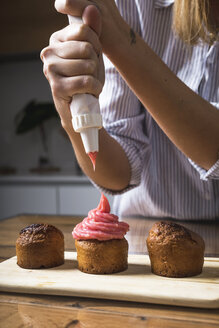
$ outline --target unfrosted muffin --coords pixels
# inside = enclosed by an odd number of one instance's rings
[[[197,234],[176,223],[162,221],[154,224],[150,231],[146,242],[151,263],[151,269],[154,274],[167,277],[188,277],[200,274],[202,271],[204,260],[204,253],[205,245],[203,239]]]
[[[119,272],[126,270],[128,266],[128,243],[124,236],[129,229],[128,223],[123,222],[119,222],[117,216],[110,213],[110,207],[107,198],[102,194],[99,206],[95,209],[90,211],[87,218],[77,225],[73,231],[73,238],[75,238],[75,244],[77,252],[78,268],[83,272],[93,274],[107,274]]]
[[[28,269],[50,268],[58,266],[64,263],[64,238],[63,234],[60,230],[53,226],[48,224],[33,224],[21,230],[19,237],[16,242],[16,247],[17,263],[20,267]]]

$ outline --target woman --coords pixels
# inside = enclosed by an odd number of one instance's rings
[[[68,26],[52,35],[49,46],[42,51],[45,74],[50,83],[54,101],[62,123],[73,145],[78,161],[85,173],[99,186],[104,190],[116,194],[114,211],[120,216],[135,215],[158,217],[171,217],[177,219],[215,219],[219,217],[219,47],[218,39],[219,15],[219,1],[189,0],[164,0],[117,0],[117,7],[113,0],[72,0],[67,1],[57,0],[55,6],[60,13],[83,17],[84,25]],[[91,162],[84,152],[80,136],[72,130],[69,105],[73,94],[90,93],[100,98],[101,109],[104,121],[104,129],[100,129],[100,150],[97,160],[96,172],[93,172]],[[102,59],[102,51],[105,56],[106,81],[104,86],[104,71]]]

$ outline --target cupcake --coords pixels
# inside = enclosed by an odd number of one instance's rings
[[[201,236],[178,224],[171,222],[160,221],[154,224],[149,232],[147,239],[147,246],[151,264],[151,269],[154,274],[167,277],[177,277],[177,278],[194,276],[200,274],[202,271],[204,260],[204,252],[205,246],[204,241]]]
[[[28,269],[32,269],[49,268],[58,266],[64,263],[64,238],[63,234],[60,230],[53,226],[48,224],[33,224],[21,230],[19,237],[16,242],[16,247],[17,263],[20,267]]]
[[[100,202],[97,208],[90,211],[85,219],[75,227],[72,233],[74,239],[77,252],[78,267],[80,271],[92,274],[107,274],[119,272],[126,270],[128,266],[128,243],[124,236],[129,229],[129,225],[124,222],[119,222],[117,216],[110,213],[110,206],[108,201],[102,192]]]

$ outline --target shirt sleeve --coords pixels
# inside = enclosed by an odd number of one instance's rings
[[[131,177],[129,185],[128,187],[120,192],[113,192],[109,190],[103,190],[106,192],[113,194],[121,193],[131,189],[139,185],[141,178],[144,152],[148,145],[148,138],[145,129],[145,110],[137,98],[127,85],[110,61],[105,57],[104,57],[106,80],[103,90],[100,96],[100,105],[103,122],[104,127],[111,137],[112,137],[121,145],[127,156],[131,167]]]
[[[219,178],[219,151],[218,153],[218,159],[216,163],[208,170],[206,170],[197,165],[195,162],[190,159],[189,160],[189,161],[196,170],[200,175],[200,179],[206,181],[207,181],[210,179],[214,179],[218,180]],[[210,103],[217,108],[219,111],[219,103],[213,102]]]

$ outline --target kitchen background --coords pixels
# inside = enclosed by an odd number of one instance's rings
[[[22,1],[4,3],[0,16],[0,27],[2,32],[0,52],[0,84],[1,106],[0,133],[0,219],[16,215],[31,213],[42,214],[86,215],[88,210],[96,206],[100,196],[99,191],[95,189],[87,178],[82,173],[77,164],[72,147],[61,126],[52,104],[52,98],[49,85],[43,74],[43,67],[39,56],[40,50],[48,44],[50,35],[55,31],[67,25],[67,18],[63,15],[56,13],[53,0],[46,1],[40,0]],[[24,130],[18,133],[18,126],[22,120]],[[45,120],[41,113],[48,113],[49,118]],[[112,197],[108,198],[112,203]]]

